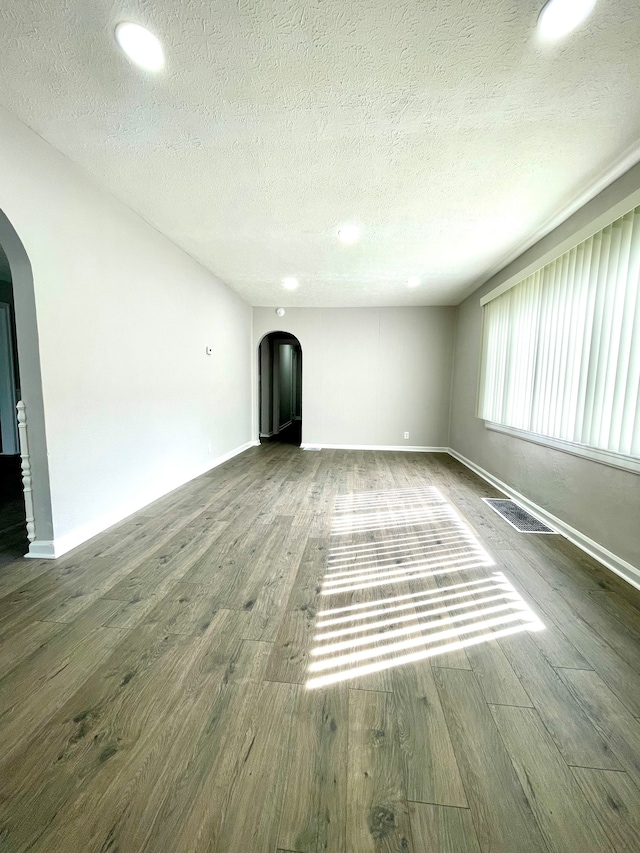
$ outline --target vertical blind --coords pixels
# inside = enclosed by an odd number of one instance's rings
[[[640,206],[484,305],[479,416],[491,422],[640,459]]]

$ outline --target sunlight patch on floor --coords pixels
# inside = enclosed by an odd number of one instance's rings
[[[310,657],[308,688],[316,688],[428,658],[524,631],[542,631],[544,625],[478,541],[475,535],[435,487],[388,490],[338,497],[331,537],[340,537],[328,552],[327,571],[320,593],[335,600],[335,606],[317,612],[316,635]]]

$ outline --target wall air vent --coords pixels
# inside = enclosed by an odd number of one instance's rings
[[[482,500],[487,504],[516,530],[522,533],[532,533],[555,534],[556,532],[544,524],[513,501],[508,499],[483,498]]]

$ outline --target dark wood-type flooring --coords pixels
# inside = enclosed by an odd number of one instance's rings
[[[358,853],[639,853],[640,841],[640,593],[558,536],[518,534],[480,500],[497,493],[446,454],[304,450],[271,443],[249,451],[171,494],[55,562],[4,557],[0,569],[0,852],[5,853]]]

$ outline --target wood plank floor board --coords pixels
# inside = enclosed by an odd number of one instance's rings
[[[301,690],[297,697],[288,754],[287,782],[278,838],[279,847],[300,851],[298,853],[320,853],[325,850],[334,853],[346,853],[347,763],[349,688],[343,684],[321,690]]]
[[[636,853],[640,848],[640,789],[632,783],[627,774],[623,772],[596,770],[584,768],[571,768],[584,794],[605,830],[616,853]]]
[[[48,762],[55,779],[37,791],[39,804],[44,792],[49,796],[48,809],[37,809],[46,830],[29,841],[29,850],[66,849],[110,849],[121,844],[126,849],[159,849],[156,831],[169,835],[175,824],[171,820],[163,824],[161,804],[176,791],[185,758],[192,755],[194,745],[187,731],[195,735],[210,724],[221,696],[225,697],[236,677],[236,666],[244,676],[240,661],[242,643],[236,613],[219,613],[217,629],[213,626],[209,637],[168,636],[154,626],[143,626],[116,649],[103,678],[93,678],[59,713],[46,738],[34,742],[26,759],[36,767],[39,759],[62,747],[63,759]],[[23,841],[25,830],[33,835],[39,827],[32,821],[25,826],[12,822],[12,838]],[[258,660],[262,670],[265,657],[252,651],[248,665]],[[199,727],[184,723],[195,719]],[[39,780],[36,771],[31,782]],[[146,658],[140,660],[141,648]],[[146,820],[151,810],[153,820]]]
[[[75,580],[59,580],[53,573],[49,572],[32,579],[19,588],[12,591],[0,601],[2,608],[0,612],[0,630],[3,636],[10,634],[20,626],[47,613],[56,602],[74,594],[78,584]]]
[[[231,609],[252,609],[268,578],[278,571],[277,563],[282,557],[283,540],[287,537],[292,525],[292,516],[273,516],[269,525],[262,531],[256,531],[257,537],[251,540],[250,547],[239,549],[234,583],[225,605]]]
[[[16,590],[24,586],[39,576],[45,576],[49,574],[51,567],[51,560],[32,559],[24,560],[20,554],[20,558],[0,565],[0,600],[2,600]]]
[[[595,669],[624,703],[632,713],[640,715],[640,680],[636,671],[554,591],[552,587],[534,571],[525,560],[518,559],[512,552],[508,562],[509,570],[534,599],[545,624],[551,623],[562,629],[566,636],[588,663],[590,668]]]
[[[506,523],[502,526],[496,527],[494,516],[497,517],[492,509],[478,498],[469,495],[466,488],[457,485],[442,489],[444,495],[463,515],[475,534],[484,544],[491,556],[498,550],[509,547],[511,530]]]
[[[322,579],[326,572],[328,541],[326,536],[310,536],[304,538],[304,549],[300,561],[296,577],[296,582],[293,586],[287,602],[287,609],[294,609],[308,605],[311,600],[315,606]]]
[[[422,514],[420,494],[414,490],[409,498],[401,491],[391,489],[381,491],[348,491],[337,499],[337,511],[333,519],[331,543],[327,555],[327,573],[323,583],[322,598],[328,610],[351,612],[350,623],[342,625],[336,638],[319,643],[316,652],[348,672],[351,686],[366,690],[391,692],[393,688],[389,670],[395,666],[396,653],[414,642],[413,648],[427,649],[416,613],[404,612],[404,622],[396,623],[383,612],[385,604],[400,592],[411,594],[413,578],[409,566],[415,563],[415,549],[405,543],[413,542],[419,530],[413,520],[415,513]]]
[[[631,599],[624,597],[624,593],[600,590],[591,594],[593,601],[621,624],[626,627],[633,630],[636,635],[640,635],[640,595]]]
[[[81,561],[98,557],[113,557],[119,560],[125,557],[129,562],[133,563],[160,548],[173,536],[178,529],[193,521],[205,511],[207,501],[200,501],[188,512],[179,512],[185,500],[174,493],[173,501],[177,506],[178,512],[167,513],[155,517],[146,512],[147,508],[140,513],[135,514],[109,529],[104,533],[64,555],[57,562],[63,568],[68,562]],[[187,484],[187,491],[191,484]]]
[[[411,840],[407,801],[403,782],[401,758],[393,695],[371,691],[351,690],[349,696],[349,732],[348,751],[346,848],[351,853],[367,853],[381,851],[392,853],[411,853],[414,849]]]
[[[166,633],[195,634],[202,634],[208,629],[217,611],[221,610],[217,597],[208,587],[184,583],[178,580],[165,595],[157,601],[156,605],[146,616],[145,623],[158,625]],[[242,612],[241,618],[245,626],[248,620],[248,613]]]
[[[243,606],[250,615],[244,638],[269,642],[274,642],[280,628],[293,587],[295,585],[299,566],[306,550],[306,538],[303,531],[299,530],[293,523],[293,516],[287,532],[276,551],[265,555],[265,573],[260,573],[259,567],[253,567],[256,580],[252,595],[246,600]]]
[[[555,670],[548,663],[528,634],[518,634],[498,641],[544,722],[561,753],[568,764],[606,769],[622,769],[608,743],[593,726],[585,712]]]
[[[89,606],[99,599],[103,598],[119,575],[126,570],[124,566],[117,566],[115,560],[110,557],[99,557],[87,562],[71,582],[57,584],[58,590],[57,594],[47,602],[46,606],[42,604],[39,610],[42,620],[63,623],[70,623]]]
[[[636,672],[640,671],[640,633],[628,618],[622,621],[607,609],[601,602],[606,602],[605,594],[589,594],[578,588],[565,589],[561,591],[560,596],[589,626],[591,630],[595,632],[625,660]]]
[[[545,617],[545,612],[536,607],[534,609],[545,626],[545,630],[531,635],[534,642],[551,666],[590,670],[594,667],[583,657],[555,624]]]
[[[178,552],[183,562],[189,553],[199,553],[210,534],[207,528],[187,526],[186,534],[172,526],[169,534],[163,539],[155,539],[150,550],[158,557],[145,558],[143,549],[128,552],[125,559],[116,561],[114,557],[105,556],[68,560],[63,564],[54,566],[47,576],[42,576],[13,593],[11,602],[5,604],[0,611],[5,614],[0,630],[4,636],[20,627],[9,616],[11,607],[17,604],[19,596],[28,597],[34,592],[31,608],[22,607],[19,612],[20,624],[31,619],[39,619],[47,621],[70,622],[89,605],[102,597],[122,597],[122,593],[118,594],[118,582],[127,587],[129,577],[138,567],[138,574],[144,574],[145,563],[153,569],[171,562],[171,558]],[[158,570],[154,576],[154,584],[162,573]],[[124,592],[132,595],[137,594],[127,588]],[[177,537],[178,541],[173,546],[169,543]]]
[[[434,654],[429,659],[433,667],[447,667],[471,670],[471,665],[465,648],[460,647],[451,649],[440,654]],[[415,593],[426,591],[436,591],[450,586],[452,581],[451,576],[443,575],[432,578],[427,577],[417,581],[409,583],[409,588]],[[451,623],[445,621],[450,614],[446,612],[439,616],[434,618],[441,623],[439,627],[443,630],[451,628]],[[424,633],[428,638],[430,632],[425,624]],[[453,640],[459,639],[459,634]],[[430,609],[434,606],[429,604]],[[439,630],[436,626],[435,631]]]
[[[596,816],[584,797],[569,768],[564,762],[535,709],[501,706],[490,706],[499,731],[510,755],[523,789],[531,806],[549,849],[553,853],[563,853],[567,850],[579,850],[585,853],[615,853]]]
[[[398,731],[406,794],[409,800],[446,806],[468,806],[468,804],[431,667],[427,660],[421,663],[400,667],[392,671],[395,704],[398,721]]]
[[[217,544],[226,531],[227,524],[217,522],[200,529],[190,524],[176,531],[169,542],[149,557],[128,565],[130,570],[112,577],[112,582],[102,596],[106,598],[127,601],[136,601],[152,596],[164,595],[176,580],[181,580],[202,557],[206,553]]]
[[[34,652],[0,679],[0,739],[3,743],[3,756],[8,757],[68,699],[89,676],[95,667],[100,666],[121,639],[123,632],[116,629],[98,627],[90,620],[83,620],[70,625],[67,631],[54,634]],[[95,619],[101,619],[108,610],[103,606],[105,602],[99,602],[91,610],[101,612]],[[107,602],[109,608],[113,603]]]
[[[531,701],[526,691],[514,672],[500,645],[491,639],[459,650],[464,653],[464,657],[475,674],[486,701],[510,705],[531,706]],[[495,589],[489,589],[489,591],[474,592],[474,586],[469,586],[470,594],[463,599],[454,599],[448,603],[459,605],[462,600],[465,605],[465,610],[451,609],[450,613],[454,615],[467,612],[472,613],[482,608],[505,603],[505,598],[492,601],[500,591]],[[458,573],[459,582],[473,583],[478,578],[478,574],[463,571]],[[432,663],[437,666],[446,665],[445,656],[432,659]],[[487,588],[481,586],[481,591]]]
[[[519,678],[517,677],[502,648],[497,642],[489,640],[488,642],[468,647],[466,651],[472,668],[487,703],[528,707],[532,707],[533,703]]]
[[[120,640],[100,674],[89,678],[51,718],[46,726],[36,730],[30,739],[25,739],[18,750],[1,763],[5,798],[0,805],[0,820],[8,824],[15,844],[28,846],[41,836],[63,807],[94,783],[95,775],[119,752],[117,763],[121,764],[147,726],[147,720],[160,699],[157,690],[158,679],[163,677],[165,684],[175,671],[171,664],[180,638],[168,638],[155,628],[147,626],[127,635],[125,643]]]
[[[416,851],[444,853],[481,853],[470,811],[464,808],[455,808],[429,804],[409,802],[409,810],[412,833]]]
[[[329,640],[318,640],[327,629],[318,630],[315,634],[309,658],[310,665],[322,660],[329,660],[335,668],[331,674],[345,671],[349,673],[348,682],[351,688],[374,691],[393,692],[393,681],[391,671],[395,665],[394,652],[390,650],[386,631],[370,630],[368,613],[377,606],[379,601],[388,597],[388,590],[384,586],[373,589],[357,589],[342,596],[321,596],[319,600],[321,608],[333,609],[337,606],[356,606],[366,605],[365,609],[351,612],[352,617],[357,614],[345,627],[354,631],[348,635],[339,636]],[[345,647],[332,652],[329,647],[334,643],[344,643]],[[359,675],[358,666],[371,666],[373,670]],[[352,662],[348,660],[348,655],[363,655],[363,658]],[[308,676],[317,674],[309,671]],[[326,654],[318,655],[319,650]]]
[[[429,516],[433,498],[422,489],[397,490],[398,482],[393,482],[394,488],[372,498],[374,507],[367,510],[375,519],[377,502],[381,513],[391,513],[391,528],[382,523],[364,534],[353,534],[349,539],[354,555],[352,564],[344,567],[358,572],[365,568],[375,576],[379,573],[384,577],[384,585],[371,587],[367,592],[370,602],[384,601],[402,592],[423,599],[426,593],[438,591],[439,579],[445,585],[451,582],[440,562],[441,577],[432,574],[424,562],[433,559],[434,546],[439,544],[440,525]],[[430,615],[417,605],[414,611],[404,613],[401,618],[411,619],[423,635],[420,647],[425,651],[440,629],[451,629],[451,624],[442,608]],[[470,665],[464,649],[450,647],[445,654],[434,654],[431,648],[429,653],[433,665],[442,665],[469,669]],[[359,599],[368,600],[364,592],[352,595],[352,604]],[[389,623],[388,630],[393,633],[399,627]],[[373,685],[371,689],[381,689],[381,685]],[[397,520],[393,518],[394,511],[398,513]],[[418,520],[412,514],[418,512]],[[411,627],[408,621],[406,627]]]
[[[614,581],[603,575],[601,566],[594,572],[590,558],[561,536],[527,536],[524,543],[517,542],[517,549],[522,555],[549,584],[563,597],[583,594],[602,589]],[[516,533],[514,539],[519,538]],[[570,546],[568,552],[566,546]]]
[[[297,683],[302,683],[306,680],[309,654],[316,631],[316,614],[324,605],[318,601],[323,576],[326,571],[326,538],[310,537],[305,541],[305,547],[274,643],[267,674],[269,680]]]
[[[559,536],[522,536],[506,524],[480,500],[496,491],[446,454],[329,450],[313,453],[274,443],[251,449],[171,493],[56,561],[17,559],[17,520],[0,536],[0,849],[16,853],[229,853],[354,853],[373,851],[484,853],[582,853],[596,845],[636,851],[636,790],[640,792],[640,682],[636,657],[640,594]],[[546,628],[497,638],[490,623],[492,586],[501,571]],[[308,681],[320,672],[328,675],[325,686],[309,689]],[[575,761],[617,769],[566,768]],[[584,838],[596,815],[609,841],[596,829]],[[522,604],[510,604],[499,612],[517,616]],[[325,670],[310,670],[319,661],[331,661]]]
[[[549,663],[553,666],[558,666],[582,669],[592,669],[591,665],[577,650],[562,631],[560,627],[551,620],[540,606],[539,603],[519,581],[517,577],[510,571],[510,561],[519,560],[518,552],[511,550],[498,553],[497,568],[503,572],[510,582],[541,620],[545,626],[545,631],[531,633],[531,637]]]
[[[558,542],[552,542],[550,537],[541,543],[540,554],[545,556],[551,566],[559,566],[563,575],[569,575],[578,583],[586,589],[596,588],[606,591],[628,594],[629,586],[619,575],[606,569],[590,555],[583,551],[563,536],[557,536]],[[640,604],[640,595],[636,594],[636,599]]]
[[[0,714],[24,699],[26,694],[46,683],[51,677],[52,672],[61,667],[65,661],[74,658],[77,650],[91,633],[102,626],[103,621],[109,617],[116,607],[115,602],[97,601],[90,607],[73,623],[66,625],[51,622],[52,631],[49,637],[38,645],[32,652],[14,666],[9,668],[0,682]]]
[[[236,575],[238,562],[242,553],[251,548],[251,543],[260,538],[260,531],[252,530],[253,513],[242,512],[232,525],[224,521],[225,527],[210,545],[188,568],[181,579],[186,582],[197,584],[205,584],[219,589],[221,603],[227,603]],[[245,525],[249,525],[249,531],[245,530]]]
[[[219,591],[221,605],[230,609],[242,609],[250,599],[251,585],[258,583],[258,574],[254,577],[253,569],[264,569],[267,564],[268,555],[279,548],[282,538],[291,527],[291,516],[272,516],[272,523],[266,530],[253,524],[252,514],[243,513],[239,514],[242,521],[231,529],[203,554],[201,560],[195,562],[182,578],[185,582],[210,585]],[[243,528],[245,524],[249,525],[248,531]]]
[[[206,637],[196,640],[200,650],[189,670],[193,687],[172,711],[167,731],[159,732],[151,748],[139,755],[138,764],[144,771],[148,782],[140,792],[137,786],[138,773],[129,776],[133,790],[134,801],[131,806],[119,795],[123,784],[115,779],[106,795],[116,806],[112,816],[102,824],[101,837],[114,837],[123,848],[151,852],[161,849],[187,850],[191,853],[203,853],[218,843],[228,811],[227,803],[237,783],[237,775],[244,766],[248,751],[247,738],[256,724],[256,697],[260,693],[268,650],[267,644],[242,641],[237,645],[240,631],[233,629],[228,640],[216,644],[215,654],[206,650]],[[271,720],[269,703],[263,703],[262,712]],[[242,815],[231,813],[237,822]],[[226,617],[237,618],[231,610]],[[264,769],[274,769],[268,761]]]
[[[226,851],[230,853],[244,853],[248,850],[271,850],[276,847],[282,812],[285,786],[288,748],[295,703],[301,689],[298,685],[264,682],[261,687],[244,722],[245,732],[242,762],[239,755],[235,762],[236,767],[225,808],[226,815],[218,838],[211,837],[207,850],[211,853]]]
[[[633,717],[598,674],[594,672],[575,670],[561,670],[558,673],[594,726],[608,742],[621,767],[625,769],[640,788],[640,721]]]
[[[328,659],[337,670],[349,672],[349,683],[353,688],[393,692],[393,682],[391,671],[396,665],[396,642],[413,639],[419,648],[425,648],[420,628],[415,616],[410,614],[411,623],[406,623],[402,629],[411,632],[405,636],[393,636],[398,627],[384,612],[381,616],[375,616],[398,590],[395,584],[359,588],[356,580],[350,591],[337,595],[320,595],[319,604],[327,615],[322,617],[323,622],[334,617],[327,611],[335,611],[345,607],[353,609],[344,611],[347,622],[319,629],[314,640],[311,656],[317,655],[312,663]],[[361,667],[370,667],[372,671],[360,672]],[[339,634],[334,637],[327,636],[334,630]],[[371,571],[376,572],[375,566],[372,562]],[[325,579],[331,580],[333,575],[327,575]],[[354,661],[349,660],[351,655],[355,656]]]
[[[532,808],[523,790],[473,673],[461,670],[439,668],[435,672],[435,676],[481,850],[486,853],[549,853],[533,814]]]
[[[25,658],[33,653],[52,637],[56,634],[65,631],[64,627],[57,623],[45,622],[33,620],[12,635],[10,640],[0,644],[0,678],[16,666]]]
[[[477,558],[477,551],[480,544],[476,537],[475,542],[468,537],[474,535],[473,525],[460,512],[460,508],[445,496],[445,504],[459,521],[437,521],[431,527],[432,533],[436,535],[436,554],[438,546],[444,548],[443,557],[434,577],[412,584],[412,588],[440,589],[444,595],[445,590],[462,586],[469,581],[475,581],[490,574],[487,568],[479,565],[468,571],[464,571],[464,559]],[[462,641],[465,637],[464,622],[459,621],[463,615],[460,599],[455,599],[449,609],[445,599],[444,604],[444,611],[439,620],[441,624],[433,629],[437,635],[441,629],[449,631],[458,624],[461,630],[447,641],[450,647],[444,654],[435,655],[430,658],[432,666],[472,670],[468,653]],[[425,637],[431,639],[431,632],[425,624]],[[473,615],[479,605],[474,605],[467,610]],[[459,525],[460,521],[465,526],[466,533],[461,532]],[[452,556],[448,552],[448,548],[454,548]],[[476,596],[471,595],[469,600],[475,600]],[[451,572],[446,571],[450,562]],[[460,646],[455,647],[456,641]]]
[[[74,584],[62,584],[50,574],[42,574],[30,580],[20,588],[14,590],[0,600],[0,638],[5,639],[15,634],[25,626],[38,619],[51,610],[55,603],[66,599],[67,595],[72,596],[74,591]]]
[[[279,629],[274,642],[267,673],[268,680],[290,683],[304,683],[308,677],[309,652],[312,645],[312,640],[315,633],[315,612],[311,609],[305,610],[298,608],[294,610],[287,610],[283,616]]]
[[[131,629],[136,627],[143,622],[151,611],[157,606],[159,599],[154,594],[146,598],[139,598],[135,597],[131,600],[111,599],[103,599],[113,601],[116,605],[115,609],[104,622],[104,627]]]

